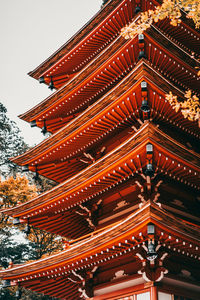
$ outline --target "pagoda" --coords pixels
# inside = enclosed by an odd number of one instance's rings
[[[170,91],[183,102],[185,91],[189,89],[199,97],[200,92],[197,72],[200,44],[200,34],[183,13],[181,23],[173,27],[167,18],[153,25],[145,32],[127,40],[121,36],[121,29],[127,25],[138,20],[141,12],[155,8],[159,3],[154,0],[108,0],[90,21],[54,54],[28,75],[47,85],[55,92],[20,117],[31,125],[42,128],[42,133],[49,132],[53,134],[36,146],[12,160],[24,168],[55,181],[57,185],[50,190],[25,203],[2,212],[14,219],[14,224],[25,223],[59,235],[68,240],[60,252],[23,265],[15,265],[11,268],[0,271],[0,276],[4,281],[4,286],[16,285],[61,299],[74,300],[82,299],[105,300],[200,300],[200,194],[200,150],[199,146],[200,132],[197,120],[193,122],[183,116],[181,111],[176,112],[165,97]]]

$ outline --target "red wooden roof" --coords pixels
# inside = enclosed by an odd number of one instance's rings
[[[147,223],[154,223],[156,230],[155,241],[164,248],[166,252],[170,251],[171,257],[177,253],[183,257],[190,257],[198,262],[199,258],[200,236],[198,228],[186,224],[180,219],[175,217],[153,203],[149,202],[147,204],[123,220],[115,224],[110,227],[79,240],[73,242],[68,249],[59,253],[42,259],[9,269],[0,271],[0,278],[5,279],[10,279],[15,284],[19,284],[25,287],[53,296],[58,297],[59,292],[61,299],[79,299],[80,295],[78,291],[79,286],[68,279],[76,272],[81,275],[81,270],[85,269],[88,271],[92,270],[95,266],[100,267],[109,260],[110,264],[121,257],[126,257],[130,252],[133,257],[137,258],[136,253],[140,253],[145,243],[148,239],[147,232]]]
[[[194,123],[184,118],[180,111],[176,113],[165,99],[165,94],[170,91],[183,98],[182,92],[174,86],[160,74],[156,71],[145,61],[140,61],[133,70],[108,93],[79,116],[56,133],[38,145],[21,155],[12,160],[16,163],[22,165],[28,164],[30,170],[35,171],[36,167],[39,174],[46,176],[59,182],[63,181],[82,169],[87,165],[80,160],[84,158],[83,152],[85,152],[100,142],[102,143],[109,136],[113,136],[117,130],[122,129],[126,126],[130,126],[137,122],[141,117],[140,107],[142,102],[141,91],[141,82],[146,80],[148,92],[148,102],[151,109],[150,118],[157,122],[162,119],[167,124],[171,124],[199,139],[199,128],[197,122]]]
[[[37,225],[42,227],[47,230],[68,236],[70,230],[70,226],[64,228],[65,218],[64,212],[80,204],[101,194],[121,181],[126,180],[131,176],[142,173],[146,166],[146,144],[151,142],[154,148],[153,157],[153,163],[156,173],[163,173],[172,178],[178,181],[183,182],[195,189],[200,189],[199,169],[200,163],[200,156],[191,151],[159,130],[155,125],[147,122],[132,136],[126,141],[114,150],[98,161],[81,172],[49,191],[25,203],[14,208],[2,211],[5,214],[26,219],[29,218],[29,222],[36,217],[41,216],[42,219],[39,218]],[[55,225],[55,213],[58,217]],[[48,215],[48,218],[44,217]]]
[[[43,63],[33,71],[28,73],[35,78],[38,79],[42,76],[57,76],[58,78],[62,78],[63,74],[70,74],[82,68],[86,64],[96,55],[118,34],[122,28],[132,20],[135,14],[136,1],[132,0],[113,0],[108,3],[82,28],[65,44]],[[181,41],[183,47],[190,46],[192,45],[193,51],[197,50],[198,54],[198,47],[195,39],[199,40],[199,33],[185,23],[187,20],[178,25],[178,27],[170,27],[169,22],[165,21],[159,22],[159,26],[165,31],[176,39]],[[143,11],[150,9],[160,4],[156,1],[147,1],[144,3],[138,3],[141,1],[137,2],[141,7]],[[187,39],[184,38],[183,31],[188,35]],[[61,82],[58,86],[62,85]]]
[[[37,79],[42,76],[48,84],[51,78],[59,90],[32,109],[20,117],[27,121],[36,121],[38,126],[42,127],[45,121],[49,130],[57,133],[29,151],[12,160],[22,165],[29,164],[30,169],[61,182],[58,186],[19,206],[1,212],[39,227],[66,237],[74,237],[88,233],[88,229],[83,219],[72,211],[86,202],[94,202],[109,190],[115,188],[119,183],[126,182],[131,178],[136,181],[140,176],[148,182],[145,172],[149,158],[146,147],[149,143],[154,147],[151,159],[155,175],[164,174],[166,178],[181,182],[194,192],[200,189],[200,156],[169,136],[151,122],[161,120],[165,124],[172,124],[185,131],[195,138],[199,138],[199,129],[196,122],[192,124],[182,116],[180,112],[176,114],[165,99],[165,93],[172,90],[182,98],[183,90],[190,89],[199,95],[199,79],[195,68],[198,56],[199,34],[183,22],[171,32],[169,23],[164,20],[145,32],[143,46],[139,45],[138,37],[128,41],[118,36],[122,27],[133,20],[136,0],[110,0],[93,19],[66,44],[29,75]],[[199,226],[173,216],[154,203],[143,199],[146,204],[141,204],[140,209],[123,219],[115,223],[72,242],[68,249],[52,256],[43,258],[38,261],[0,271],[0,277],[34,290],[57,297],[70,300],[81,298],[80,287],[72,277],[77,275],[84,282],[82,274],[86,274],[96,266],[104,266],[120,257],[124,258],[131,254],[134,258],[138,267],[143,265],[135,255],[143,251],[148,240],[147,223],[153,223],[156,228],[156,243],[172,255],[188,257],[196,263],[200,260],[199,255],[200,238]],[[83,170],[84,166],[79,162],[84,151],[98,145],[108,137],[112,138],[113,144],[108,142],[108,153]],[[146,121],[140,108],[143,98],[141,88],[142,80],[147,83],[147,98],[150,109],[149,115],[150,121]],[[144,11],[155,6],[158,2],[154,1],[137,1]],[[114,144],[116,128],[124,133],[123,140],[119,137],[120,146]],[[141,46],[145,53],[145,58],[138,62]],[[128,138],[125,130],[129,127],[133,129]],[[185,32],[188,38],[182,39]]]
[[[130,22],[134,15],[135,5],[135,0],[113,0],[107,5],[106,5],[82,28],[65,44],[62,47],[43,63],[29,74],[38,80],[42,75],[48,83],[51,80],[47,79],[53,76],[56,88],[62,86],[70,77],[79,71],[94,57],[106,47],[116,36],[120,32],[121,28]]]
[[[85,74],[85,67],[90,70],[92,65],[99,61],[99,55],[104,56],[104,48],[108,49],[113,40],[118,36],[121,28],[134,18],[135,0],[127,0],[121,1],[113,0],[108,3],[91,21],[66,44],[62,47],[51,57],[34,71],[30,74],[35,74],[49,65],[52,65],[47,73],[50,72],[48,82],[50,81],[50,76],[54,74],[59,78],[65,77],[64,81],[57,85],[62,86],[67,81],[73,82],[74,79],[70,72],[66,76],[66,69],[63,74],[63,68],[71,69],[74,60],[76,67],[73,71],[79,78],[81,74]],[[22,114],[20,117],[28,122],[35,120],[37,121],[37,126],[43,127],[43,120],[45,119],[49,131],[54,132],[71,120],[87,107],[88,102],[93,102],[98,99],[99,92],[94,96],[90,99],[85,99],[81,103],[77,102],[76,96],[72,101],[65,102],[62,96],[62,101],[58,101],[57,92],[43,101],[35,107],[26,113]],[[200,34],[186,24],[186,19],[178,27],[172,27],[165,19],[152,27],[161,33],[177,47],[174,52],[176,55],[178,49],[184,52],[186,56],[191,57],[191,65],[198,65],[198,51],[200,44]],[[143,11],[159,4],[157,1],[148,2],[138,4],[142,6]],[[53,101],[53,107],[46,109],[49,105],[49,100]],[[176,79],[175,83],[181,83],[184,88],[184,83]],[[103,38],[99,40],[99,34],[104,34]],[[84,55],[91,55],[84,61]],[[94,51],[95,44],[99,50]],[[80,67],[77,62],[81,59]],[[185,67],[181,65],[183,73]],[[187,75],[192,72],[186,70]],[[100,47],[101,41],[104,45]],[[187,39],[184,38],[187,33]],[[82,42],[82,46],[78,45]],[[168,74],[169,78],[172,76]],[[63,91],[61,88],[61,95]],[[93,44],[91,49],[91,43]],[[167,74],[169,72],[163,72]],[[66,116],[66,111],[68,112]]]
[[[123,78],[123,72],[128,72],[127,65],[132,69],[131,65],[137,61],[138,53],[138,47],[135,39],[133,43],[134,49],[133,48],[134,53],[130,52],[130,49],[121,45],[127,41],[117,38],[102,54],[85,68],[78,75],[62,88],[26,113],[20,116],[22,118],[27,121],[36,120],[39,127],[43,127],[43,120],[45,119],[49,130],[53,132],[68,122],[73,118],[90,103],[92,103],[97,100],[100,96],[106,92],[106,85],[117,79],[119,75]],[[181,88],[186,89],[191,88],[198,93],[198,78],[196,75],[197,72],[194,68],[198,62],[193,58],[176,43],[161,33],[159,28],[153,26],[151,36],[147,35],[145,39],[146,55],[152,66],[156,68]],[[115,67],[116,70],[110,69],[110,65],[116,58],[112,49],[117,50],[116,54],[117,56],[121,55],[125,57],[120,57],[120,61],[116,61],[117,65]],[[178,57],[175,57],[166,49],[169,48],[171,52],[175,52]],[[155,38],[163,43],[162,45],[155,42]],[[184,62],[188,62],[192,67]],[[102,85],[104,85],[104,89],[102,91]],[[93,86],[95,82],[95,90]],[[131,53],[126,53],[127,50]],[[112,79],[111,82],[107,80]],[[130,42],[126,45],[128,46]]]

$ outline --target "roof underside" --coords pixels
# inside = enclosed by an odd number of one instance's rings
[[[88,271],[94,268],[94,266],[103,266],[106,260],[110,260],[110,264],[121,256],[126,257],[129,252],[133,258],[137,252],[142,253],[142,244],[148,240],[146,225],[150,222],[156,225],[156,240],[164,247],[168,248],[168,242],[171,247],[170,255],[174,256],[177,251],[185,253],[185,257],[190,256],[198,262],[198,247],[200,244],[200,239],[199,230],[185,224],[180,220],[174,217],[160,208],[155,204],[149,202],[143,207],[120,222],[100,232],[94,233],[91,237],[78,241],[73,244],[66,250],[59,253],[28,264],[0,272],[0,277],[4,279],[9,279],[28,288],[54,296],[58,297],[57,292],[61,286],[60,293],[61,299],[73,299],[74,294],[79,300],[78,285],[73,283],[69,280],[77,271],[87,269]],[[48,287],[51,282],[51,288]]]
[[[29,218],[30,223],[32,218],[44,215],[58,214],[62,214],[71,207],[78,205],[98,195],[100,195],[110,187],[116,184],[122,180],[126,180],[131,176],[135,176],[138,172],[142,173],[145,168],[147,163],[146,150],[146,144],[150,142],[154,146],[153,157],[153,164],[157,174],[164,172],[171,177],[178,181],[185,182],[193,188],[199,189],[199,169],[200,157],[187,149],[182,145],[173,140],[161,131],[154,125],[148,122],[142,126],[140,130],[125,142],[103,158],[98,161],[75,176],[63,183],[57,186],[51,190],[24,204],[9,210],[5,210],[4,213],[17,217],[22,217]],[[49,219],[45,217],[42,221],[43,225],[46,224],[53,228]],[[60,223],[62,228],[62,222],[60,218]]]
[[[61,182],[74,173],[68,174],[68,168],[70,172],[77,172],[84,168],[85,164],[79,160],[84,158],[83,152],[99,143],[103,143],[107,137],[114,135],[116,131],[130,125],[138,122],[137,120],[141,118],[140,107],[142,102],[140,82],[143,80],[148,83],[148,98],[151,109],[150,118],[156,121],[163,120],[163,122],[176,126],[180,129],[187,132],[196,137],[199,137],[199,128],[197,122],[194,123],[184,118],[180,111],[176,113],[165,99],[165,94],[170,90],[174,93],[178,94],[182,96],[181,92],[172,85],[160,74],[151,67],[146,61],[138,62],[136,67],[118,84],[108,93],[96,103],[90,107],[82,114],[49,138],[20,156],[13,159],[14,162],[21,165],[29,164],[29,169],[35,171],[36,166],[39,173],[50,178]],[[158,81],[163,88],[157,86]],[[58,165],[60,174],[56,175],[58,171]]]

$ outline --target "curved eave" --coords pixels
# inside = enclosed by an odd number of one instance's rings
[[[184,90],[191,89],[198,95],[200,93],[199,86],[199,76],[197,75],[197,71],[194,67],[194,61],[193,64],[193,68],[191,65],[191,58],[184,52],[175,44],[166,37],[158,30],[152,30],[145,33],[145,52],[147,60],[151,63],[154,68],[158,70],[164,75],[174,84],[179,88]],[[154,34],[156,37],[155,39]],[[156,27],[153,28],[156,29]]]
[[[64,271],[67,275],[78,266],[86,267],[90,264],[99,261],[103,261],[112,255],[121,251],[126,251],[121,255],[124,255],[129,248],[135,253],[133,246],[137,246],[138,249],[148,238],[146,225],[149,223],[153,223],[156,227],[156,240],[161,241],[161,245],[165,242],[165,246],[170,245],[176,246],[175,251],[183,250],[187,249],[187,252],[195,259],[199,259],[198,255],[199,255],[198,247],[200,244],[200,235],[198,229],[186,224],[180,219],[175,217],[161,208],[156,204],[149,201],[144,206],[133,213],[123,220],[99,232],[93,232],[91,236],[88,235],[71,243],[68,249],[57,254],[23,265],[14,267],[8,270],[0,271],[0,278],[7,279],[16,280],[15,282],[22,282],[28,280],[34,280],[32,276],[40,273],[40,277],[47,277],[50,271],[53,276],[58,276],[59,272]],[[180,244],[180,240],[185,242]]]
[[[109,56],[112,55],[108,50],[111,46],[111,49],[116,42],[120,43],[120,38],[118,37],[112,44],[108,46],[106,52],[104,50],[94,61],[90,63],[73,79],[52,95],[24,114],[19,117],[29,122],[33,120],[37,120],[39,127],[43,126],[42,120],[45,118],[50,118],[50,122],[51,124],[51,119],[54,114],[58,114],[61,108],[65,107],[66,111],[73,111],[72,115],[77,113],[78,111],[77,105],[80,106],[79,100],[76,105],[76,98],[73,93],[73,102],[68,101],[68,104],[65,103],[66,97],[69,96],[69,93],[64,96],[66,88],[68,92],[74,87],[72,83],[78,83],[82,77],[87,78],[87,74],[93,73],[93,66],[97,63],[98,68],[99,61],[105,56],[106,57],[108,51]],[[189,54],[187,51],[183,50],[178,42],[170,39],[161,32],[158,26],[153,26],[154,30],[149,31],[149,32],[153,31],[153,34],[157,34],[156,31],[157,30],[161,39],[164,41],[164,46],[166,46],[165,53],[169,56],[170,60],[176,60],[174,74],[169,74],[170,79],[175,74],[175,83],[181,84],[179,77],[182,81],[182,88],[186,89],[191,87],[186,86],[188,82],[193,83],[195,77],[197,72],[191,67],[186,64],[185,61],[189,62],[193,67],[198,64],[196,58],[192,59],[192,54]],[[152,51],[148,49],[147,51],[152,57],[148,57],[150,63],[153,58],[156,61],[152,61],[154,65],[158,63],[157,56]],[[170,42],[171,46],[170,47],[175,53],[178,57],[172,57],[167,49]],[[154,47],[158,46],[160,51],[162,51],[162,45],[161,47],[155,43]],[[177,69],[180,64],[182,68],[183,66],[182,71]],[[79,88],[79,91],[74,91],[77,93],[81,92],[80,88],[83,88],[83,86]],[[197,84],[194,83],[192,86],[194,88]],[[59,126],[59,122],[55,126],[55,128]],[[167,60],[165,60],[165,64],[168,64]],[[192,75],[188,77],[189,73]],[[148,41],[148,45],[149,43],[152,41]],[[159,38],[155,39],[159,40]],[[73,104],[75,107],[74,109]]]
[[[135,7],[136,5],[135,0],[128,0],[120,1],[114,0],[108,4],[104,6],[106,11],[107,6],[114,8],[103,15],[104,17],[100,14],[96,16],[94,20],[80,32],[80,34],[85,33],[79,40],[79,34],[75,35],[74,40],[78,42],[73,47],[70,51],[65,50],[64,56],[59,59],[58,56],[54,64],[48,69],[41,74],[40,74],[46,84],[49,84],[51,80],[52,80],[56,89],[61,87],[76,74],[81,70],[111,42],[119,34],[122,27],[123,27],[131,21],[132,21],[135,14]],[[89,25],[93,22],[93,27]],[[87,30],[89,27],[89,31]]]
[[[84,26],[66,43],[59,49],[49,58],[33,71],[28,74],[37,79],[43,75],[47,70],[53,70],[58,65],[59,67],[58,61],[61,63],[65,62],[65,58],[67,54],[71,52],[76,54],[76,49],[80,49],[80,43],[84,41],[88,37],[90,37],[92,31],[94,35],[95,30],[103,25],[108,25],[107,21],[112,17],[112,12],[114,11],[116,17],[116,12],[121,13],[120,7],[125,8],[124,2],[126,6],[129,5],[128,1],[113,0],[108,2],[96,15]],[[184,28],[189,37],[190,43],[191,44],[198,33],[198,32],[183,22],[181,23],[179,30],[184,26]],[[133,17],[132,13],[127,19],[127,11],[122,14],[121,18],[121,22],[126,20],[125,24],[132,20],[128,18]],[[152,9],[152,2],[150,5],[149,1],[142,5],[142,10]],[[153,1],[153,5],[155,6],[159,5],[158,1]],[[115,32],[118,32],[124,25],[119,22],[121,27]],[[132,5],[135,6],[134,0]],[[163,27],[166,27],[165,23]],[[115,29],[115,26],[112,28]]]
[[[68,210],[72,207],[80,204],[102,193],[111,186],[115,185],[119,182],[127,179],[137,173],[143,172],[147,162],[146,153],[146,144],[149,142],[154,145],[153,163],[157,173],[164,172],[169,176],[175,179],[185,183],[196,189],[200,189],[199,182],[200,156],[195,154],[176,141],[172,139],[161,131],[154,125],[147,122],[128,140],[98,161],[68,180],[57,186],[51,190],[17,207],[1,211],[4,213],[15,217],[30,218],[36,215],[47,214],[47,211],[55,214]]]
[[[30,76],[38,80],[43,74],[43,73],[52,68],[53,68],[57,61],[62,60],[62,58],[66,56],[66,52],[69,53],[67,52],[73,51],[73,50],[81,41],[83,39],[92,31],[93,31],[97,24],[103,21],[116,7],[121,1],[122,0],[113,0],[108,2],[110,2],[110,3],[104,6],[76,33],[63,45],[47,59],[36,68],[32,71],[28,73]]]
[[[65,156],[66,160],[80,153],[81,148],[87,149],[89,143],[93,144],[95,139],[101,135],[111,131],[111,129],[118,124],[117,121],[107,115],[109,113],[114,109],[117,113],[117,106],[120,105],[120,109],[124,112],[121,118],[119,114],[115,116],[118,122],[124,122],[126,118],[129,118],[129,114],[135,120],[140,118],[140,112],[139,112],[142,100],[141,95],[141,91],[138,87],[140,83],[143,79],[147,81],[149,94],[149,104],[152,109],[150,117],[154,119],[158,115],[162,114],[165,121],[169,120],[187,132],[197,137],[199,136],[199,128],[197,122],[192,122],[184,118],[180,111],[176,113],[165,99],[165,94],[171,91],[180,97],[183,97],[183,93],[169,82],[164,77],[151,67],[147,61],[140,61],[134,69],[118,84],[109,92],[75,119],[49,138],[20,156],[12,159],[13,162],[21,165],[30,164],[34,165],[47,164],[61,156],[62,157],[61,151],[64,151],[63,157]],[[109,125],[101,124],[98,120],[103,118]],[[95,125],[97,131],[100,130],[99,134],[95,133],[91,127]],[[157,82],[161,82],[162,88],[157,86]],[[95,134],[95,138],[91,136],[91,132]],[[135,91],[135,96],[132,95]],[[102,130],[102,125],[105,127]],[[44,176],[49,176],[45,174]]]
[[[49,138],[44,141],[35,147],[31,149],[24,154],[22,155],[12,159],[13,161],[14,162],[18,164],[22,164],[22,165],[27,163],[27,161],[21,161],[20,158],[24,157],[25,154],[26,157],[26,154],[32,156],[34,151],[35,151],[37,148],[39,152],[37,153],[40,153],[48,149],[50,150],[50,147],[54,146],[56,141],[60,141],[57,143],[60,143],[64,137],[66,137],[67,132],[70,135],[71,132],[75,130],[73,129],[78,127],[76,126],[77,121],[79,125],[79,129],[84,123],[85,125],[85,117],[87,121],[88,119],[87,115],[89,115],[91,110],[94,110],[95,106],[97,105],[99,101],[96,103],[95,103],[91,106],[85,111],[75,119],[72,121]],[[116,87],[117,86],[115,86],[112,91],[114,91]],[[105,99],[105,97],[102,98]],[[42,149],[43,147],[43,151]]]
[[[72,109],[75,101],[74,96],[75,91],[77,93],[82,88],[86,89],[86,84],[90,82],[93,78],[96,75],[102,71],[102,66],[107,64],[112,60],[112,56],[119,52],[124,43],[128,42],[121,37],[118,37],[112,44],[107,47],[105,51],[104,51],[94,60],[90,63],[79,73],[67,83],[57,91],[48,97],[25,113],[18,116],[25,121],[29,122],[33,120],[43,120],[43,116],[45,116],[45,113],[49,112],[49,108],[54,108],[60,109],[59,105],[64,99],[64,101],[68,100],[65,105],[71,105],[70,109],[67,106],[67,111]],[[63,103],[62,106],[63,108]]]
[[[168,18],[167,18],[163,20],[158,22],[159,23],[152,25],[154,26],[158,26],[158,27],[162,32],[164,34],[180,46],[183,50],[196,59],[200,58],[199,57],[200,37],[200,33],[196,30],[192,28],[185,22],[187,19],[183,21],[179,24],[176,26],[170,25],[169,22]],[[186,35],[187,33],[187,37],[186,39]]]

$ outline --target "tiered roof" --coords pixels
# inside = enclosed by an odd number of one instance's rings
[[[172,257],[177,257],[179,253],[186,264],[196,261],[196,271],[199,275],[199,254],[200,240],[199,229],[183,223],[182,219],[178,219],[158,207],[158,205],[148,202],[145,206],[135,212],[119,222],[101,231],[95,232],[91,236],[87,236],[70,244],[69,248],[62,252],[22,266],[17,266],[5,271],[1,271],[1,276],[28,288],[63,299],[79,299],[81,292],[80,283],[81,281],[77,274],[83,279],[87,280],[85,276],[85,270],[90,273],[95,267],[97,273],[98,268],[103,268],[107,263],[111,264],[122,259],[130,260],[134,259],[136,266],[132,269],[131,280],[139,278],[138,271],[142,269],[142,264],[140,257],[144,255],[144,251],[143,244],[148,240],[147,231],[147,224],[151,223],[155,225],[156,229],[156,239],[159,245],[162,249],[161,254],[170,253],[171,257],[167,264],[169,268],[174,269],[170,265],[170,259],[173,261]],[[144,279],[140,281],[141,284],[145,282]],[[99,278],[103,283],[103,278]]]
[[[176,113],[165,99],[165,94],[170,90],[183,98],[183,93],[152,68],[145,60],[141,60],[137,65],[127,76],[108,93],[86,110],[78,117],[49,138],[37,146],[13,160],[16,163],[22,165],[29,165],[29,169],[33,171],[37,170],[40,174],[60,182],[84,168],[86,166],[84,153],[91,149],[98,148],[105,143],[107,145],[106,141],[112,136],[130,126],[138,123],[142,116],[140,110],[142,102],[141,84],[144,80],[148,84],[149,105],[151,109],[150,117],[156,122],[161,121],[167,124],[172,125],[199,139],[199,130],[197,122],[193,124],[188,120],[183,118],[181,112]],[[158,87],[157,82],[159,82],[162,88]]]
[[[81,218],[76,215],[76,207],[91,199],[95,201],[95,197],[103,197],[105,192],[109,189],[113,188],[123,180],[129,180],[130,176],[136,176],[135,182],[138,179],[136,175],[144,172],[147,162],[146,144],[151,143],[153,146],[153,164],[156,173],[163,173],[177,181],[183,182],[196,190],[200,190],[200,181],[199,177],[200,173],[200,156],[194,153],[165,134],[154,125],[147,122],[134,134],[126,141],[102,158],[81,172],[47,192],[19,206],[5,211],[5,213],[16,217],[27,219],[34,225],[61,235],[67,236],[76,234],[81,235],[85,226],[76,220]],[[72,223],[76,223],[73,232],[71,227]],[[73,207],[75,215],[70,213]]]
[[[200,44],[200,35],[182,15],[182,23],[173,28],[166,19],[153,25],[142,35],[137,35],[131,40],[125,40],[120,34],[121,28],[139,18],[138,7],[145,11],[158,5],[157,1],[110,0],[75,36],[29,75],[48,84],[53,83],[57,91],[28,112],[19,117],[40,127],[45,125],[52,135],[37,146],[12,160],[16,163],[58,182],[57,186],[27,202],[2,212],[29,224],[70,239],[66,250],[41,260],[0,272],[2,278],[25,287],[63,299],[80,299],[94,296],[93,300],[108,299],[118,299],[119,294],[130,298],[134,290],[149,290],[150,286],[145,285],[145,281],[166,283],[165,291],[170,288],[171,293],[175,293],[173,283],[181,287],[184,281],[182,274],[189,276],[189,281],[183,289],[185,295],[197,300],[199,271],[199,232],[200,220],[198,212],[199,206],[197,195],[200,188],[200,178],[199,131],[198,122],[191,122],[179,112],[175,112],[166,98],[166,94],[170,91],[182,101],[185,90],[190,89],[196,94],[200,94],[196,67],[198,63],[198,51]],[[149,246],[154,248],[155,257],[149,262]],[[148,234],[149,223],[156,231],[152,234]],[[124,285],[131,290],[124,289],[116,294],[115,290],[124,288]]]
[[[96,16],[65,45],[60,49],[51,57],[34,71],[30,73],[36,79],[44,75],[43,70],[50,66],[51,72],[59,73],[59,65],[65,66],[66,69],[71,69],[71,59],[75,61],[77,67],[77,61],[81,61],[79,68],[75,73],[71,72],[69,78],[70,80],[66,80],[58,87],[63,87],[59,92],[55,92],[52,96],[50,96],[38,105],[20,117],[28,122],[32,121],[36,121],[39,127],[43,127],[43,120],[45,120],[49,131],[54,132],[71,120],[90,104],[99,99],[106,90],[101,92],[97,91],[98,95],[91,94],[91,89],[93,89],[93,84],[90,82],[86,82],[82,79],[87,78],[89,69],[89,75],[93,69],[92,66],[98,70],[98,62],[101,63],[102,59],[105,61],[105,57],[112,57],[112,53],[110,49],[117,50],[114,46],[116,43],[118,48],[127,41],[120,37],[121,43],[119,41],[119,35],[121,28],[130,22],[139,18],[134,12],[136,5],[135,1],[124,0],[126,1],[113,1],[105,6],[99,12]],[[153,34],[158,41],[165,39],[165,46],[176,47],[176,54],[181,51],[183,60],[194,66],[198,63],[198,50],[200,46],[200,34],[192,28],[188,26],[187,19],[176,27],[172,27],[166,19],[152,27]],[[74,81],[77,86],[77,81],[82,80],[87,85],[82,87],[84,90],[77,91],[78,95],[72,95],[70,96],[68,92]],[[95,39],[99,39],[99,33],[104,35],[102,41],[103,45],[95,52],[96,48],[89,47],[90,42],[95,44]],[[112,75],[113,71],[119,75],[119,70],[124,64],[124,59],[120,59],[116,70],[111,70],[103,80],[108,83],[108,79]],[[151,8],[148,2],[137,4],[144,10]],[[129,57],[125,64],[130,66],[132,57]],[[137,59],[137,49],[133,48],[135,59]],[[87,100],[83,97],[82,93],[86,93],[85,87],[87,90]],[[158,5],[158,2],[152,1],[152,6]],[[186,78],[192,70],[186,70]],[[181,63],[183,71],[178,73],[184,73],[184,66]],[[82,45],[80,48],[78,41],[81,41]],[[47,83],[51,77],[49,72]],[[187,33],[187,39],[182,37]],[[87,55],[91,56],[85,60],[84,59]],[[154,65],[159,62],[156,58]],[[155,57],[152,52],[151,59]],[[158,39],[156,34],[160,33]],[[98,26],[93,25],[98,23],[100,22]],[[151,51],[157,46],[154,45]],[[67,81],[70,84],[63,84]],[[86,50],[80,50],[86,47]],[[175,60],[173,56],[172,62]],[[100,46],[97,43],[97,48]],[[95,86],[98,84],[95,81]],[[68,113],[66,116],[66,110]]]

